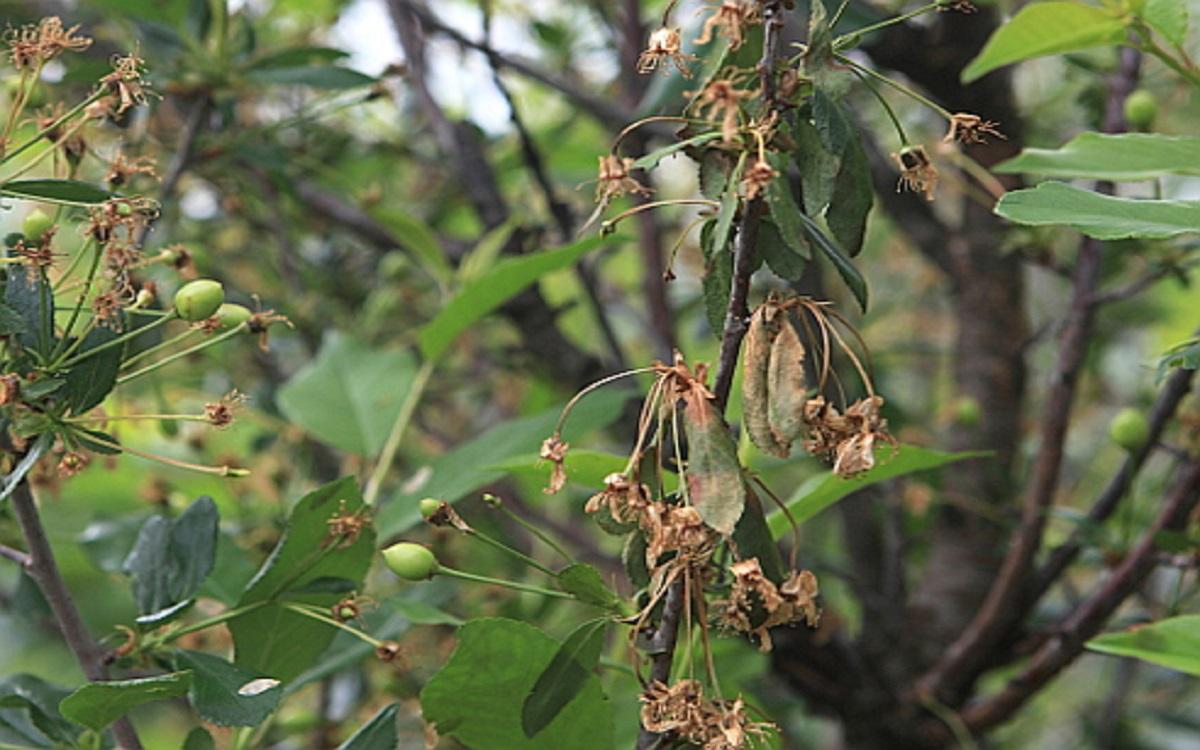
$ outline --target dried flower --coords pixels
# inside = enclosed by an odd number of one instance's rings
[[[380,643],[375,652],[377,658],[382,661],[389,662],[393,661],[400,656],[401,651],[401,647],[398,642],[391,640],[387,640]]]
[[[605,490],[590,497],[585,506],[585,512],[592,514],[606,508],[615,523],[622,524],[640,523],[642,517],[651,503],[650,492],[646,485],[632,481],[623,474],[613,473],[605,477]]]
[[[440,501],[435,512],[425,518],[426,522],[433,526],[440,527],[453,527],[458,530],[465,533],[474,533],[474,530],[448,502],[444,501]]]
[[[371,520],[368,509],[363,505],[353,512],[348,512],[346,500],[339,500],[339,510],[326,521],[328,529],[326,537],[322,544],[322,548],[329,548],[335,545],[337,549],[344,549],[354,544],[363,530],[371,525]]]
[[[646,562],[649,569],[657,568],[659,559],[671,552],[677,553],[674,560],[682,564],[701,562],[708,559],[715,547],[716,535],[704,522],[698,511],[693,506],[668,505],[661,503],[651,503],[642,515],[642,527],[647,537]]]
[[[711,14],[704,24],[701,36],[696,40],[697,44],[706,44],[716,36],[727,38],[730,49],[737,50],[745,40],[746,27],[761,22],[758,3],[751,0],[724,0],[719,5],[711,4],[703,7],[711,10]]]
[[[745,198],[749,200],[753,200],[764,192],[774,178],[778,177],[780,173],[766,161],[758,158],[751,167],[745,170],[742,176],[741,185]]]
[[[276,323],[282,323],[291,328],[295,327],[285,315],[277,314],[274,310],[268,309],[260,310],[252,315],[247,323],[249,332],[258,335],[258,348],[264,352],[269,351],[269,328]]]
[[[83,453],[72,451],[68,451],[62,457],[57,466],[57,471],[60,477],[65,478],[73,477],[87,467],[90,462],[89,456]]]
[[[114,186],[122,185],[131,177],[138,174],[142,174],[156,178],[155,161],[151,156],[140,156],[131,160],[126,158],[123,154],[118,154],[110,164],[109,169],[105,177],[105,181]]]
[[[651,191],[631,176],[630,172],[634,169],[634,159],[610,154],[599,157],[598,180],[595,198],[597,202],[604,204],[627,193],[645,196],[651,195]]]
[[[929,202],[933,200],[939,177],[923,146],[905,146],[898,154],[891,154],[900,169],[900,175],[897,190],[905,189],[915,192],[921,192]]]
[[[0,406],[16,402],[20,394],[20,377],[14,373],[8,373],[0,377]]]
[[[646,50],[642,52],[637,61],[637,71],[642,74],[650,73],[657,69],[667,71],[669,65],[673,65],[686,79],[692,77],[689,63],[698,59],[693,55],[682,53],[679,29],[664,26],[651,33]]]
[[[204,407],[204,415],[208,422],[218,429],[222,429],[231,425],[235,419],[236,413],[248,400],[246,396],[235,389],[224,396],[217,402],[206,403]]]
[[[143,104],[147,101],[148,89],[143,77],[144,61],[134,53],[123,56],[118,56],[113,59],[113,71],[101,78],[100,83],[116,94],[118,100],[114,114],[119,115],[134,106]]]
[[[947,0],[941,3],[937,9],[939,12],[952,11],[956,11],[965,14],[972,14],[978,11],[976,6],[968,0]]]
[[[697,103],[697,111],[706,119],[720,121],[723,142],[729,144],[736,138],[742,100],[752,97],[755,92],[739,87],[737,79],[732,77],[713,80],[700,92]]]
[[[998,123],[991,121],[986,121],[977,115],[964,113],[951,114],[948,130],[942,141],[948,143],[957,140],[965,144],[986,143],[985,135],[990,135],[1006,141],[1006,136],[998,130]]]
[[[648,686],[640,698],[642,704],[641,723],[646,730],[660,734],[670,733],[703,750],[744,750],[751,736],[762,736],[775,727],[771,723],[749,722],[742,697],[731,701],[705,699],[701,684],[696,680],[684,679],[669,687],[657,681]]]
[[[725,628],[751,635],[758,640],[761,651],[769,652],[773,646],[768,629],[804,620],[811,627],[819,622],[819,610],[816,604],[818,589],[816,577],[810,571],[794,571],[782,585],[778,586],[764,575],[757,557],[734,562],[730,569],[735,578],[728,599],[716,603],[718,619]]]
[[[561,440],[560,436],[556,433],[543,441],[539,454],[541,459],[550,461],[553,465],[548,485],[543,491],[547,494],[554,494],[560,491],[565,484],[567,477],[564,462],[570,445]]]
[[[42,64],[56,57],[65,51],[82,51],[91,46],[92,39],[76,35],[79,25],[64,29],[61,18],[54,16],[44,18],[36,25],[28,25],[6,33],[4,43],[9,47],[10,59],[14,67],[19,70]]]

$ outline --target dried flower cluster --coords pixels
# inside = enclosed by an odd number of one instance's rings
[[[40,23],[28,25],[7,31],[2,42],[9,48],[9,59],[14,68],[21,70],[36,68],[55,58],[65,51],[73,51],[77,52],[85,50],[92,44],[92,39],[77,35],[78,25],[66,29],[59,17],[53,16],[41,19]]]
[[[749,721],[744,703],[740,697],[731,701],[708,699],[704,697],[702,685],[696,680],[684,679],[669,687],[661,682],[652,683],[641,696],[642,707],[641,714],[642,726],[649,731],[678,738],[704,750],[742,750],[755,740],[777,728],[773,724]]]
[[[758,640],[762,651],[771,651],[772,643],[769,633],[770,628],[802,621],[812,628],[819,624],[820,616],[817,600],[819,591],[816,576],[809,571],[792,571],[788,578],[778,586],[766,577],[757,558],[749,558],[732,564],[731,569],[734,579],[729,598],[715,603],[718,619],[722,626],[740,633],[750,634]]]

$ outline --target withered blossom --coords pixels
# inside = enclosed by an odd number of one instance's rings
[[[739,87],[736,79],[731,77],[711,81],[700,91],[696,106],[702,118],[721,122],[722,142],[728,144],[736,138],[742,101],[755,95],[754,91]]]
[[[776,728],[771,723],[751,722],[746,714],[744,702],[740,697],[732,701],[705,699],[702,684],[693,679],[683,679],[670,686],[658,681],[649,685],[640,697],[642,704],[641,716],[642,726],[649,731],[659,734],[670,734],[704,750],[746,750],[752,737],[759,737]]]
[[[643,515],[652,501],[648,486],[631,480],[622,473],[612,473],[605,477],[605,489],[589,498],[585,506],[585,512],[593,514],[606,508],[615,523],[622,524],[640,523]]]
[[[63,478],[69,478],[74,476],[82,471],[89,465],[90,459],[88,455],[83,453],[72,451],[68,451],[62,457],[57,466],[58,475]]]
[[[879,414],[884,401],[881,396],[873,396],[854,402],[843,415],[820,395],[806,401],[804,408],[804,419],[810,430],[804,446],[810,453],[832,461],[834,473],[842,477],[850,477],[874,467],[874,446],[878,440],[894,445],[896,440],[887,432],[887,421]]]
[[[323,549],[334,547],[338,549],[347,548],[354,544],[363,530],[371,526],[371,519],[367,508],[363,506],[352,512],[348,511],[346,500],[339,500],[339,510],[326,521],[327,529],[327,534],[321,545]]]
[[[669,505],[662,503],[651,503],[642,515],[642,528],[647,538],[646,559],[647,567],[652,570],[658,566],[658,561],[668,553],[676,553],[674,560],[682,564],[706,561],[715,548],[717,537],[713,530],[705,524],[697,509],[691,506]]]
[[[443,500],[439,504],[437,510],[431,515],[425,518],[425,521],[432,526],[439,527],[452,527],[464,533],[474,533],[474,530],[449,503]]]
[[[126,158],[124,154],[118,154],[109,165],[109,169],[105,177],[105,181],[114,186],[119,186],[128,181],[130,177],[140,174],[155,178],[157,178],[155,159],[148,156],[140,156],[133,159]]]
[[[936,188],[939,178],[938,172],[930,160],[924,148],[919,146],[905,146],[898,154],[892,154],[892,158],[897,164],[900,170],[900,175],[897,190],[906,189],[910,191],[923,193],[927,201],[934,200]]]
[[[208,422],[218,429],[223,429],[229,426],[234,422],[237,412],[248,400],[246,396],[235,389],[228,393],[217,402],[206,403],[204,407],[204,416]]]
[[[679,29],[664,26],[651,33],[646,49],[640,55],[637,62],[637,72],[644,75],[658,69],[666,72],[672,64],[686,79],[692,76],[689,64],[697,59],[694,55],[682,53]]]
[[[247,324],[250,333],[258,335],[258,346],[261,351],[265,352],[269,351],[269,328],[276,323],[283,323],[289,328],[295,327],[286,316],[277,313],[271,309],[266,309],[252,314]]]
[[[65,51],[84,51],[92,44],[92,39],[76,35],[80,25],[65,28],[60,18],[56,16],[42,18],[39,23],[10,30],[4,36],[4,44],[9,47],[9,56],[13,67],[19,70],[35,67],[55,58]]]
[[[744,171],[741,181],[742,192],[747,200],[753,200],[762,194],[773,180],[781,174],[764,159],[757,159],[749,168]]]
[[[145,104],[148,96],[147,85],[143,77],[144,61],[134,53],[122,56],[118,56],[113,59],[113,71],[101,78],[99,82],[113,92],[117,98],[116,107],[113,113],[119,115],[134,106]]]
[[[0,406],[16,402],[20,394],[20,377],[14,373],[7,373],[0,377]]]
[[[700,45],[706,44],[716,37],[725,37],[731,50],[738,50],[745,40],[747,27],[761,22],[759,3],[754,0],[724,0],[719,4],[705,5],[701,10],[708,9],[711,13],[704,23],[701,35],[695,42]]]
[[[599,156],[598,177],[595,200],[602,205],[616,198],[626,194],[632,194],[646,196],[651,194],[650,189],[643,185],[629,174],[634,169],[635,159],[610,154]]]
[[[552,469],[548,485],[543,491],[547,494],[554,494],[560,491],[566,483],[567,476],[564,464],[567,453],[569,449],[569,444],[561,440],[560,436],[556,433],[543,441],[539,453],[540,459],[552,462]]]
[[[766,652],[773,648],[769,628],[803,621],[814,628],[819,622],[819,610],[816,603],[818,589],[816,577],[809,571],[794,571],[780,587],[766,577],[757,558],[748,558],[734,563],[731,567],[734,579],[729,598],[714,604],[719,622],[728,629],[751,635],[758,641],[760,650]]]
[[[977,115],[966,113],[957,113],[950,116],[948,131],[942,141],[948,143],[956,140],[965,144],[973,144],[986,143],[985,136],[990,135],[1006,141],[1006,136],[998,130],[999,123],[992,121],[986,121]]]

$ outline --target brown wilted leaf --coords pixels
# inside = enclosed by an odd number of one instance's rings
[[[769,299],[754,311],[745,339],[742,353],[743,361],[742,398],[744,428],[754,445],[764,452],[781,457],[787,457],[787,447],[780,444],[770,426],[768,411],[770,400],[768,371],[772,346],[781,329],[782,314],[773,299]]]
[[[803,412],[807,394],[807,385],[804,367],[805,348],[794,326],[785,315],[781,320],[781,329],[771,348],[767,375],[769,399],[768,418],[772,434],[783,450],[781,457],[786,457],[793,443],[805,430]]]

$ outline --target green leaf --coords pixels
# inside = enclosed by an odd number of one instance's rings
[[[744,558],[757,557],[764,574],[775,583],[782,583],[787,575],[780,551],[767,520],[761,500],[749,484],[747,484],[745,509],[732,535],[740,555]]]
[[[214,740],[207,730],[202,727],[195,727],[187,734],[181,750],[215,750],[216,746]]]
[[[1095,239],[1110,240],[1132,238],[1164,238],[1186,233],[1200,233],[1200,201],[1133,199],[1109,196],[1052,181],[1041,183],[1036,188],[1011,191],[1005,194],[995,207],[995,213],[1018,224],[1031,225],[1068,225]]]
[[[278,67],[256,68],[247,71],[247,78],[257,83],[275,85],[301,85],[324,90],[342,90],[370,86],[378,82],[376,78],[351,69],[332,65],[303,65],[294,67]]]
[[[522,727],[526,737],[532,738],[548,726],[561,711],[579,694],[593,674],[604,644],[608,619],[596,619],[582,624],[569,635],[554,655],[550,662],[538,677],[522,706]]]
[[[81,415],[103,402],[115,385],[122,359],[122,345],[117,345],[93,355],[75,364],[66,374],[65,396],[71,414]],[[85,353],[116,338],[117,334],[106,328],[94,328],[84,339],[80,353]]]
[[[432,229],[424,222],[393,206],[386,206],[373,210],[372,215],[388,228],[397,241],[413,255],[429,275],[445,287],[453,279],[453,272]]]
[[[396,725],[398,713],[398,704],[394,703],[385,707],[378,712],[365,724],[356,731],[346,742],[339,746],[338,750],[396,750],[399,746],[399,738]]]
[[[567,748],[611,749],[614,743],[612,710],[602,691],[599,679],[593,675],[589,676],[582,689],[541,732],[532,738],[526,737],[521,720],[523,704],[537,679],[554,658],[560,643],[526,623],[500,618],[482,618],[469,622],[459,630],[459,644],[448,664],[428,681],[421,693],[423,718],[435,724],[440,735],[452,736],[467,747],[513,750],[560,750]]]
[[[388,603],[401,615],[413,624],[424,625],[447,625],[460,626],[464,624],[463,620],[426,602],[413,599],[394,599]]]
[[[332,332],[326,335],[316,359],[292,377],[277,393],[277,402],[283,414],[291,421],[303,427],[316,438],[347,452],[362,456],[376,456],[382,448],[415,378],[417,368],[414,357],[408,351],[375,349],[353,339]]]
[[[839,477],[828,470],[806,481],[785,504],[797,524],[802,524],[850,494],[866,487],[883,481],[932,469],[963,460],[991,456],[989,451],[974,451],[949,453],[908,445],[900,445],[893,456],[891,447],[884,446],[876,449],[877,461],[873,469],[851,478]],[[778,539],[790,530],[789,518],[780,510],[776,510],[767,518],[773,537]]]
[[[811,215],[819,215],[827,206],[831,198],[835,185],[835,181],[841,165],[841,155],[832,153],[827,150],[816,127],[806,115],[802,114],[795,120],[793,129],[797,143],[796,155],[794,161],[800,173],[804,210]]]
[[[1170,369],[1180,368],[1193,370],[1200,369],[1200,338],[1193,338],[1176,345],[1164,352],[1157,365],[1158,379],[1162,379]]]
[[[282,688],[276,680],[261,682],[263,675],[243,669],[217,656],[196,651],[180,650],[175,653],[176,669],[192,671],[192,682],[188,694],[189,701],[203,719],[219,726],[258,726],[274,711],[282,696]]]
[[[514,216],[487,232],[461,260],[455,276],[461,286],[477,280],[493,267],[512,235],[519,225],[519,220]]]
[[[712,334],[719,338],[723,330],[731,293],[733,266],[733,253],[724,253],[713,253],[711,258],[706,263],[705,273],[702,279],[702,289],[706,315]]]
[[[94,682],[83,685],[61,701],[58,707],[65,717],[77,723],[98,731],[103,729],[135,708],[146,703],[180,697],[186,694],[190,685],[192,676],[190,672],[182,671],[153,677],[103,682]]]
[[[40,274],[32,277],[21,268],[17,273],[8,272],[4,287],[4,302],[24,320],[24,331],[17,337],[22,346],[48,356],[56,341],[53,334],[54,304],[53,294],[50,286]]]
[[[804,214],[800,214],[805,230],[834,267],[854,296],[864,313],[868,306],[868,289],[864,278],[846,255],[823,233],[818,225],[810,218]]]
[[[811,256],[811,249],[805,257],[795,252],[789,244],[784,242],[779,230],[773,222],[763,221],[758,228],[757,249],[772,272],[786,281],[797,282],[801,277],[806,267],[806,258]]]
[[[585,603],[611,610],[618,611],[620,606],[620,599],[604,582],[598,570],[593,566],[583,563],[574,563],[556,574],[558,587]]]
[[[1025,6],[1009,21],[994,32],[979,55],[961,72],[962,83],[969,83],[998,68],[1013,63],[1037,57],[1073,51],[1098,46],[1119,44],[1124,40],[1126,25],[1116,9],[1104,9],[1075,2],[1044,2]]]
[[[699,397],[687,399],[682,419],[688,447],[686,479],[686,489],[688,498],[706,524],[724,536],[731,534],[744,511],[745,487],[736,447],[721,416],[710,402]]]
[[[770,210],[771,217],[779,232],[780,237],[797,254],[807,259],[811,259],[811,250],[804,238],[804,217],[791,192],[784,168],[788,159],[782,155],[776,155],[772,160],[776,169],[782,174],[769,182],[766,192],[766,202]]]
[[[211,497],[201,497],[193,503],[175,520],[157,514],[145,522],[123,565],[123,571],[131,576],[134,598],[141,614],[155,613],[190,599],[211,571],[215,560],[218,523],[218,511]]]
[[[722,137],[721,132],[707,132],[661,147],[641,157],[634,162],[633,168],[647,171],[655,168],[663,159],[689,147],[698,146],[714,141]]]
[[[50,434],[42,434],[34,443],[25,455],[9,474],[5,475],[0,482],[0,502],[6,500],[20,482],[26,476],[36,463],[54,442],[54,436]]]
[[[1026,148],[1017,156],[992,167],[995,172],[1035,174],[1052,177],[1118,181],[1131,181],[1152,179],[1167,174],[1200,174],[1200,136],[1171,136],[1152,133],[1131,133],[1111,134],[1083,132],[1058,149],[1044,149]]]
[[[1150,625],[1140,625],[1123,632],[1103,634],[1087,642],[1086,647],[1091,650],[1112,655],[1132,657],[1195,676],[1200,676],[1200,615],[1183,615],[1165,619]]]
[[[137,539],[141,527],[146,520],[144,515],[132,516],[120,516],[113,518],[99,518],[91,522],[76,536],[75,541],[83,551],[87,557],[98,569],[107,573],[120,573],[125,559]]]
[[[267,53],[258,57],[248,65],[248,70],[259,70],[281,68],[295,68],[307,66],[317,63],[333,63],[349,57],[349,53],[339,49],[317,46],[300,46]]]
[[[734,169],[724,191],[721,196],[720,203],[710,237],[706,247],[706,258],[711,259],[718,254],[730,254],[729,241],[732,233],[733,223],[739,203],[737,192],[737,183],[741,170],[741,161],[738,167]]]
[[[1188,27],[1188,9],[1184,0],[1146,0],[1141,10],[1140,15],[1145,22],[1169,41],[1176,45],[1182,45],[1186,38]]]
[[[20,313],[15,309],[7,304],[0,302],[0,336],[6,336],[23,333],[27,330],[26,322]]]
[[[439,313],[436,317],[422,328],[419,335],[420,349],[425,359],[438,360],[448,349],[459,334],[548,273],[570,266],[588,252],[605,244],[617,241],[613,238],[593,237],[572,244],[538,253],[502,260],[480,278],[465,286]]]
[[[76,205],[92,205],[102,203],[114,197],[113,193],[86,182],[62,179],[13,180],[0,185],[0,194],[17,198],[42,201],[59,204]]]
[[[238,603],[239,608],[262,602],[267,603],[229,622],[235,645],[235,664],[254,673],[264,674],[288,683],[317,659],[336,634],[334,627],[285,609],[276,601],[281,594],[321,578],[346,578],[360,585],[374,555],[375,532],[369,524],[353,541],[329,537],[329,522],[332,518],[360,512],[363,508],[360,490],[351,476],[323,486],[301,499],[293,509],[284,535],[247,587]],[[342,597],[341,593],[288,594],[289,600],[326,607],[332,606]]]
[[[592,450],[572,448],[567,454],[564,464],[569,482],[581,486],[599,489],[604,486],[604,479],[610,474],[623,472],[628,462],[628,456]],[[543,460],[535,452],[507,458],[488,467],[498,472],[538,479],[543,482],[548,482],[553,465]],[[666,492],[674,492],[678,485],[678,476],[669,471],[664,474],[663,484]]]
[[[72,746],[80,730],[78,726],[64,719],[59,710],[59,703],[71,692],[28,674],[17,674],[0,679],[0,728],[6,727],[14,731],[21,725],[33,725],[20,732],[23,740],[43,747]]]
[[[825,217],[827,225],[839,244],[852,259],[862,251],[868,218],[874,201],[874,192],[868,163],[861,136],[852,122],[847,118],[846,122],[851,131],[845,146]]]

